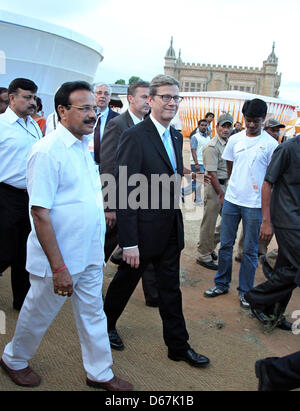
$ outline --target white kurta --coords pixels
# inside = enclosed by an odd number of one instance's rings
[[[27,171],[27,187],[29,195],[29,206],[39,206],[50,210],[50,216],[60,251],[71,275],[82,272],[88,265],[97,265],[102,266],[104,261],[104,243],[106,227],[99,171],[91,157],[88,148],[89,136],[83,136],[82,142],[73,136],[66,128],[59,124],[56,130],[45,137],[34,146],[28,158]],[[29,236],[27,246],[27,271],[38,276],[51,276],[52,274],[48,261],[37,238],[33,222],[31,221],[32,231]]]
[[[113,378],[111,349],[107,333],[107,324],[102,301],[102,269],[104,254],[105,221],[99,175],[88,150],[88,137],[84,136],[81,142],[60,124],[57,129],[35,145],[29,157],[27,171],[27,180],[30,202],[30,206],[34,205],[49,209],[51,220],[64,261],[72,276],[74,293],[71,298],[77,327],[81,343],[83,363],[89,379],[96,381],[108,381]],[[2,359],[11,369],[18,370],[28,367],[28,362],[34,355],[45,333],[67,298],[54,294],[50,266],[38,240],[32,223],[32,231],[28,240],[28,253],[27,268],[30,273],[31,286],[21,310],[13,340],[5,348]]]

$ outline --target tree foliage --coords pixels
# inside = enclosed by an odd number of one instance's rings
[[[142,80],[140,77],[136,76],[132,76],[129,80],[129,85],[130,85],[139,81],[143,81]]]
[[[125,85],[126,83],[124,79],[120,79],[116,81],[115,84]]]

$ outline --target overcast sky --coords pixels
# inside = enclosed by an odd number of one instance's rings
[[[293,101],[300,105],[300,85],[299,66],[300,60],[298,47],[299,37],[299,22],[300,0],[212,0],[208,1],[194,0],[153,0],[146,2],[138,0],[26,0],[0,0],[0,9],[33,17],[70,28],[95,40],[104,48],[104,59],[99,68],[96,79],[112,83],[121,78],[127,81],[133,74],[150,81],[155,75],[163,72],[164,58],[173,35],[176,54],[180,48],[183,62],[188,62],[260,67],[271,52],[273,41],[276,43],[275,53],[279,59],[278,71],[283,74],[279,97]]]

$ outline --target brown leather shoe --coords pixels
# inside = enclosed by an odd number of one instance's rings
[[[133,385],[126,381],[116,376],[115,375],[112,379],[106,382],[99,382],[93,381],[87,378],[87,385],[94,388],[103,389],[109,391],[133,391]]]
[[[28,366],[27,368],[19,370],[13,370],[8,367],[4,362],[1,358],[0,365],[6,373],[7,373],[14,383],[20,386],[27,387],[34,387],[39,386],[41,382],[41,378]]]

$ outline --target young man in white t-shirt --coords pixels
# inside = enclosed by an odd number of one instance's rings
[[[269,134],[261,129],[267,113],[267,104],[259,98],[245,102],[242,111],[245,119],[246,129],[230,138],[224,151],[222,158],[227,161],[228,173],[230,177],[222,212],[221,243],[219,254],[219,268],[215,278],[215,286],[203,293],[207,297],[214,297],[228,293],[232,275],[232,253],[240,220],[242,219],[244,235],[244,247],[239,276],[239,285],[238,290],[242,308],[249,308],[249,304],[244,300],[244,294],[253,287],[257,263],[259,232],[262,219],[261,208],[261,190],[267,167],[271,160],[274,151],[278,144]]]

